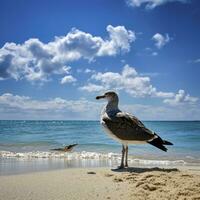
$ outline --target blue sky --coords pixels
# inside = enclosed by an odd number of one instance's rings
[[[124,110],[132,113],[143,120],[200,120],[200,107],[199,103],[200,93],[199,87],[200,83],[199,77],[200,71],[200,26],[199,22],[200,16],[200,2],[196,0],[128,0],[60,1],[1,0],[0,7],[0,119],[98,119],[100,110],[105,102],[96,102],[95,96],[109,90],[114,90],[118,92],[120,97],[120,107]]]

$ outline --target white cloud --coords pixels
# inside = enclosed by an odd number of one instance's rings
[[[86,68],[84,72],[87,73],[91,73],[93,71],[91,69],[87,68]]]
[[[84,90],[90,92],[97,92],[105,90],[105,88],[101,85],[99,85],[90,83],[86,85],[79,88],[80,89],[84,91]]]
[[[16,80],[25,79],[29,81],[37,81],[35,80],[45,81],[49,79],[52,74],[61,74],[68,73],[69,69],[66,67],[68,63],[82,58],[91,61],[96,57],[105,56],[114,56],[117,54],[127,52],[130,50],[130,43],[136,40],[135,33],[132,31],[128,30],[123,26],[118,26],[114,27],[110,25],[107,26],[108,38],[106,39],[92,35],[74,28],[65,36],[55,37],[55,39],[48,43],[44,43],[37,39],[30,39],[24,42],[23,44],[7,43],[0,49],[0,79],[12,78]]]
[[[172,92],[165,92],[160,91],[156,92],[155,96],[157,97],[164,98],[170,98],[174,97],[174,93]]]
[[[188,94],[186,94],[184,90],[179,90],[177,94],[174,95],[174,98],[169,99],[165,99],[164,102],[165,103],[169,104],[170,105],[175,106],[185,104],[187,103],[192,104],[196,103],[198,100],[198,98],[196,97],[192,97]]]
[[[22,109],[46,110],[52,109],[53,110],[58,110],[66,108],[67,109],[72,109],[72,110],[77,112],[81,111],[85,111],[85,108],[81,106],[82,101],[83,102],[87,103],[87,101],[83,99],[81,100],[71,101],[73,100],[66,100],[58,97],[53,99],[44,101],[34,100],[29,97],[25,96],[14,95],[10,93],[4,93],[4,94],[0,96],[0,104],[3,105],[8,105],[8,106]]]
[[[152,40],[156,41],[155,42],[155,46],[159,49],[160,49],[168,43],[169,43],[169,42],[171,39],[168,34],[165,34],[165,36],[159,33],[155,33],[157,34],[153,35]]]
[[[198,104],[193,105],[189,104],[182,105],[178,106],[175,108],[171,106],[163,105],[162,106],[158,105],[152,105],[134,104],[132,105],[125,105],[121,106],[121,109],[128,112],[133,114],[139,118],[139,119],[146,120],[199,120],[200,118],[200,105]]]
[[[70,83],[76,82],[77,81],[76,78],[75,78],[71,75],[66,75],[68,76],[64,76],[61,80],[61,84]]]
[[[179,90],[177,94],[173,92],[168,92],[158,91],[156,87],[151,84],[151,80],[149,76],[146,76],[142,74],[138,74],[138,72],[134,68],[127,65],[125,65],[122,70],[121,73],[113,72],[107,72],[103,73],[101,72],[95,73],[91,76],[90,81],[87,85],[80,87],[79,89],[90,92],[103,92],[109,90],[124,91],[134,97],[154,97],[164,99],[163,102],[168,104],[171,105],[179,105],[183,103],[188,104],[196,103],[198,99],[197,97],[193,97],[188,94],[187,93],[186,95],[184,90]],[[94,83],[90,82],[93,81]]]
[[[73,100],[68,100],[58,97],[53,99],[47,100],[35,100],[29,97],[25,96],[14,95],[10,93],[5,93],[0,96],[0,119],[52,119],[50,118],[57,119],[71,119],[75,118],[80,119],[92,119],[92,117],[97,118],[101,108],[101,102],[95,102],[89,101],[85,99]]]
[[[77,100],[70,100],[64,99],[59,97],[47,100],[36,100],[29,97],[25,96],[14,95],[10,93],[7,93],[0,95],[0,119],[33,119],[40,120],[44,119],[63,120],[70,119],[68,120],[77,119],[85,119],[83,120],[92,119],[99,120],[100,111],[105,103],[106,102],[100,101],[90,101],[82,98]],[[167,103],[162,106],[155,105],[129,104],[124,104],[122,101],[120,107],[123,111],[126,111],[133,114],[141,119],[146,120],[196,120],[200,119],[200,109],[199,105],[189,104],[182,104],[175,109],[171,106],[167,107]]]
[[[110,55],[115,55],[121,52],[124,53],[124,52],[128,52],[130,49],[130,43],[136,40],[136,37],[134,32],[126,29],[124,26],[120,26],[114,27],[110,25],[108,25],[107,28],[107,30],[109,34],[109,40],[105,40],[101,46],[98,53],[99,56]]]
[[[154,9],[155,7],[163,5],[168,3],[175,2],[185,3],[189,1],[187,0],[126,0],[127,4],[131,7],[139,7],[143,5],[144,4],[146,9]]]
[[[87,68],[84,70],[84,73],[88,74],[89,73],[95,73],[95,70],[94,70]]]
[[[90,84],[80,87],[81,90],[85,90],[89,92],[91,92],[112,89],[119,90],[123,90],[132,95],[132,96],[139,97],[151,96],[163,98],[169,97],[173,97],[173,93],[169,92],[160,92],[154,87],[152,85],[150,81],[150,78],[146,76],[139,75],[135,69],[135,68],[125,65],[123,68],[121,73],[112,72],[108,72],[102,73],[103,72],[95,73],[91,76],[91,80],[98,82],[98,84],[88,83]]]

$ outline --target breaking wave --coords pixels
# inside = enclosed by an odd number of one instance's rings
[[[120,162],[121,158],[120,154],[113,153],[111,152],[106,154],[95,152],[88,152],[84,151],[80,152],[64,153],[50,152],[37,151],[29,152],[16,152],[4,151],[0,151],[0,159],[2,158],[6,158],[27,159],[51,159],[51,160],[55,159],[76,160],[97,160],[95,161],[107,160],[115,162]],[[129,158],[129,162],[133,165],[149,165],[170,166],[183,166],[188,164],[186,161],[182,160],[157,160],[139,159],[134,157],[130,155]]]

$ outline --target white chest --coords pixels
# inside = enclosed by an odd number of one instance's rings
[[[118,142],[123,143],[123,141],[114,135],[106,125],[106,124],[103,120],[103,118],[108,118],[109,117],[105,109],[103,109],[101,115],[100,122],[103,128],[108,135],[112,138]]]

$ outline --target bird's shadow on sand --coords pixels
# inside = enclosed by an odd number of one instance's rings
[[[180,171],[176,168],[160,168],[158,167],[148,168],[132,167],[127,167],[129,168],[117,169],[119,168],[115,169],[111,169],[111,171],[116,172],[122,172],[137,173],[152,172],[167,172],[167,173],[172,172],[176,172]]]

